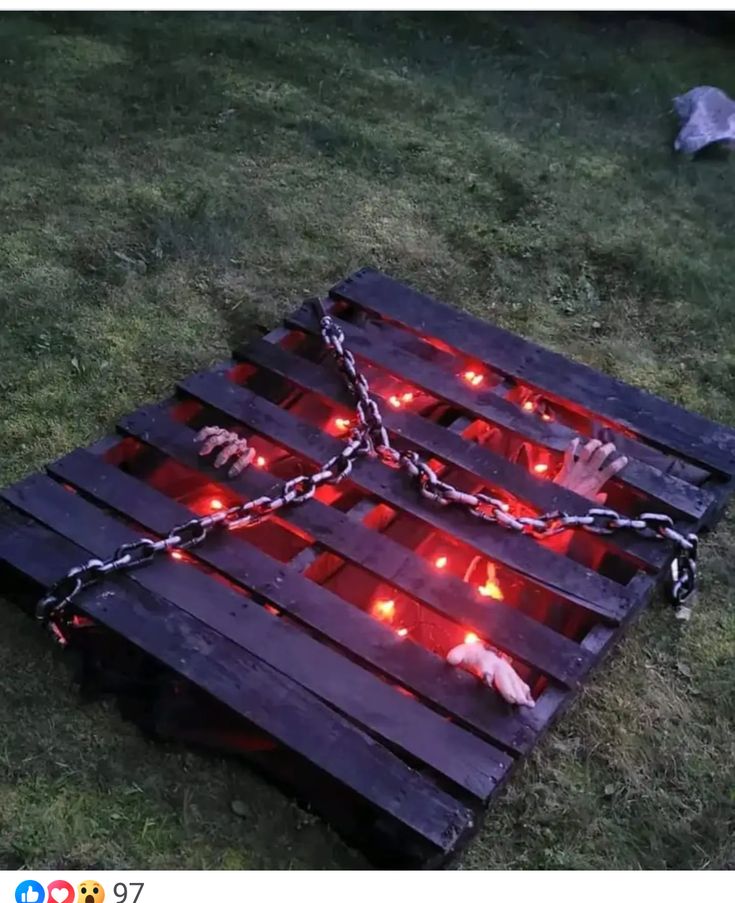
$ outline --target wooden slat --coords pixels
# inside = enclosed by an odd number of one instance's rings
[[[290,566],[277,561],[233,535],[225,536],[218,542],[208,542],[192,549],[191,553],[235,582],[253,591],[355,656],[372,665],[491,740],[517,752],[527,751],[535,738],[517,719],[513,719],[507,706],[469,674],[450,667],[441,658],[407,639],[401,640],[394,631],[324,588],[303,577]],[[165,535],[173,524],[185,521],[193,515],[189,509],[89,453],[79,450],[50,466],[50,472],[71,485],[93,496],[95,500],[132,519],[159,535]]]
[[[293,680],[159,596],[146,591],[128,578],[120,577],[85,591],[76,603],[79,610],[120,635],[203,690],[329,776],[348,792],[354,792],[378,810],[383,811],[445,855],[452,851],[460,837],[473,827],[473,812],[437,786],[427,775],[421,775]],[[19,516],[5,512],[0,515],[0,561],[45,589],[86,556],[83,549],[35,522],[21,522]]]
[[[374,270],[367,269],[358,272],[333,288],[330,296],[344,299],[403,324],[423,335],[433,335],[458,350],[568,406],[570,402],[579,410],[600,416],[634,431],[652,442],[721,473],[735,475],[735,431],[577,362],[523,339],[516,335],[427,296]]]
[[[612,622],[618,622],[626,617],[632,603],[622,586],[567,558],[553,553],[528,537],[484,524],[454,508],[431,505],[407,487],[404,475],[374,460],[363,459],[349,477],[355,484],[437,528],[457,537],[493,560],[505,565],[558,595]],[[312,461],[321,462],[342,450],[343,443],[219,375],[197,374],[179,384],[180,389]]]
[[[350,350],[358,356],[373,363],[437,397],[502,427],[514,435],[542,447],[562,453],[579,434],[559,422],[546,422],[523,412],[519,406],[499,395],[495,390],[475,389],[458,377],[455,364],[446,361],[442,364],[435,358],[434,349],[427,345],[427,351],[433,357],[429,363],[414,354],[414,337],[407,334],[408,348],[389,337],[396,332],[387,327],[378,335],[376,330],[367,331],[340,320]],[[632,458],[616,480],[660,502],[673,512],[683,513],[695,519],[705,514],[712,501],[710,494],[645,462]],[[285,318],[291,326],[315,335],[318,327],[310,305]]]
[[[407,411],[397,411],[384,404],[382,414],[384,423],[391,434],[406,440],[415,448],[475,475],[493,488],[502,490],[542,512],[559,510],[578,515],[587,514],[591,501],[549,480],[537,478],[524,467],[425,418]],[[259,340],[237,350],[236,359],[257,364],[260,368],[288,379],[298,386],[339,404],[351,411],[354,403],[340,375],[331,363],[320,366],[269,342]],[[612,536],[600,537],[604,545],[653,569],[664,567],[671,553],[667,546],[621,532]]]
[[[435,611],[468,628],[520,661],[566,685],[575,685],[592,665],[592,658],[581,651],[579,645],[515,609],[489,599],[478,600],[468,585],[450,574],[437,575],[436,570],[421,556],[386,536],[356,521],[352,517],[313,498],[306,503],[282,510],[279,517],[305,531],[324,547],[366,570]],[[125,418],[119,424],[123,430],[178,461],[206,473],[210,480],[224,480],[223,474],[198,455],[191,429],[171,419],[167,408],[153,407]],[[234,479],[227,478],[224,489],[238,493],[240,497],[252,498],[279,491],[282,483],[258,468],[250,468]],[[516,736],[514,746],[521,741]]]
[[[148,590],[163,596],[294,680],[398,749],[424,763],[480,800],[486,800],[507,771],[510,761],[509,757],[405,695],[283,619],[274,617],[253,601],[196,569],[163,556],[148,566],[128,572],[129,578]],[[11,505],[42,522],[99,557],[105,557],[121,544],[134,540],[139,534],[47,477],[35,475],[3,491],[1,496]]]

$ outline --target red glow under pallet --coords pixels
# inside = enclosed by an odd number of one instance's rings
[[[117,691],[132,716],[158,736],[173,737],[241,754],[327,818],[378,862],[395,865],[438,865],[465,845],[489,800],[573,698],[577,689],[663,582],[672,548],[633,536],[576,534],[568,548],[550,547],[422,499],[403,475],[372,460],[361,460],[345,483],[320,489],[314,499],[257,528],[214,538],[185,554],[110,578],[82,594],[74,641],[90,683]],[[611,438],[631,462],[610,488],[608,504],[627,514],[650,510],[670,513],[680,530],[700,532],[715,523],[729,497],[735,472],[735,432],[439,303],[375,271],[362,270],[332,289],[327,303],[380,398],[391,440],[429,456],[446,479],[471,491],[484,489],[527,511],[585,512],[590,503],[551,482],[572,436]],[[341,448],[354,405],[320,339],[312,307],[305,304],[281,329],[237,351],[234,360],[180,382],[173,398],[122,419],[118,435],[79,450],[2,492],[0,562],[21,603],[91,556],[102,557],[143,532],[159,536],[194,512],[266,493],[298,473],[308,472]],[[538,704],[531,710],[511,708],[469,674],[447,666],[444,654],[470,632],[506,651],[533,689]],[[202,425],[222,425],[252,440],[260,463],[231,481],[199,456],[192,437]],[[496,567],[486,582],[484,576],[486,560]]]

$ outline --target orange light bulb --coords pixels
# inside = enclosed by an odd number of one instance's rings
[[[484,379],[484,375],[473,370],[468,370],[463,373],[463,378],[469,383],[474,386],[478,386],[482,383]]]
[[[478,591],[481,596],[491,598],[497,600],[503,600],[503,594],[497,582],[488,579],[484,585],[478,587]]]
[[[395,613],[395,600],[382,600],[375,603],[373,607],[374,614],[378,619],[385,620],[392,620]]]
[[[468,632],[464,638],[464,644],[474,644],[479,642],[479,636],[473,632]]]

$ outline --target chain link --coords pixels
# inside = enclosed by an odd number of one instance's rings
[[[359,371],[354,355],[344,345],[343,330],[325,311],[320,301],[315,301],[323,341],[334,357],[356,402],[357,423],[343,449],[329,460],[315,474],[298,476],[283,484],[279,493],[273,496],[264,496],[205,516],[192,518],[170,529],[166,537],[158,540],[144,537],[122,545],[107,559],[92,558],[85,564],[73,568],[52,587],[36,606],[36,617],[48,625],[60,643],[66,644],[69,606],[82,591],[108,574],[145,565],[161,553],[189,549],[205,541],[213,530],[236,530],[262,524],[283,507],[301,504],[312,498],[320,485],[338,483],[351,474],[355,460],[364,456],[376,457],[388,466],[403,469],[415,482],[422,496],[440,505],[460,505],[482,521],[541,539],[574,529],[607,535],[622,530],[633,531],[646,538],[673,541],[678,551],[671,564],[667,590],[673,602],[680,606],[694,592],[696,581],[697,535],[678,533],[672,519],[664,514],[647,512],[630,519],[609,508],[592,507],[583,516],[554,511],[534,516],[513,516],[506,501],[481,493],[468,493],[441,479],[427,461],[414,450],[398,450],[392,446],[377,403],[371,394],[367,378]]]

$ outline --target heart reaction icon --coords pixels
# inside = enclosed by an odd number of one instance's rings
[[[67,881],[60,879],[56,879],[48,885],[48,903],[73,903],[75,896],[75,891],[72,885]]]

